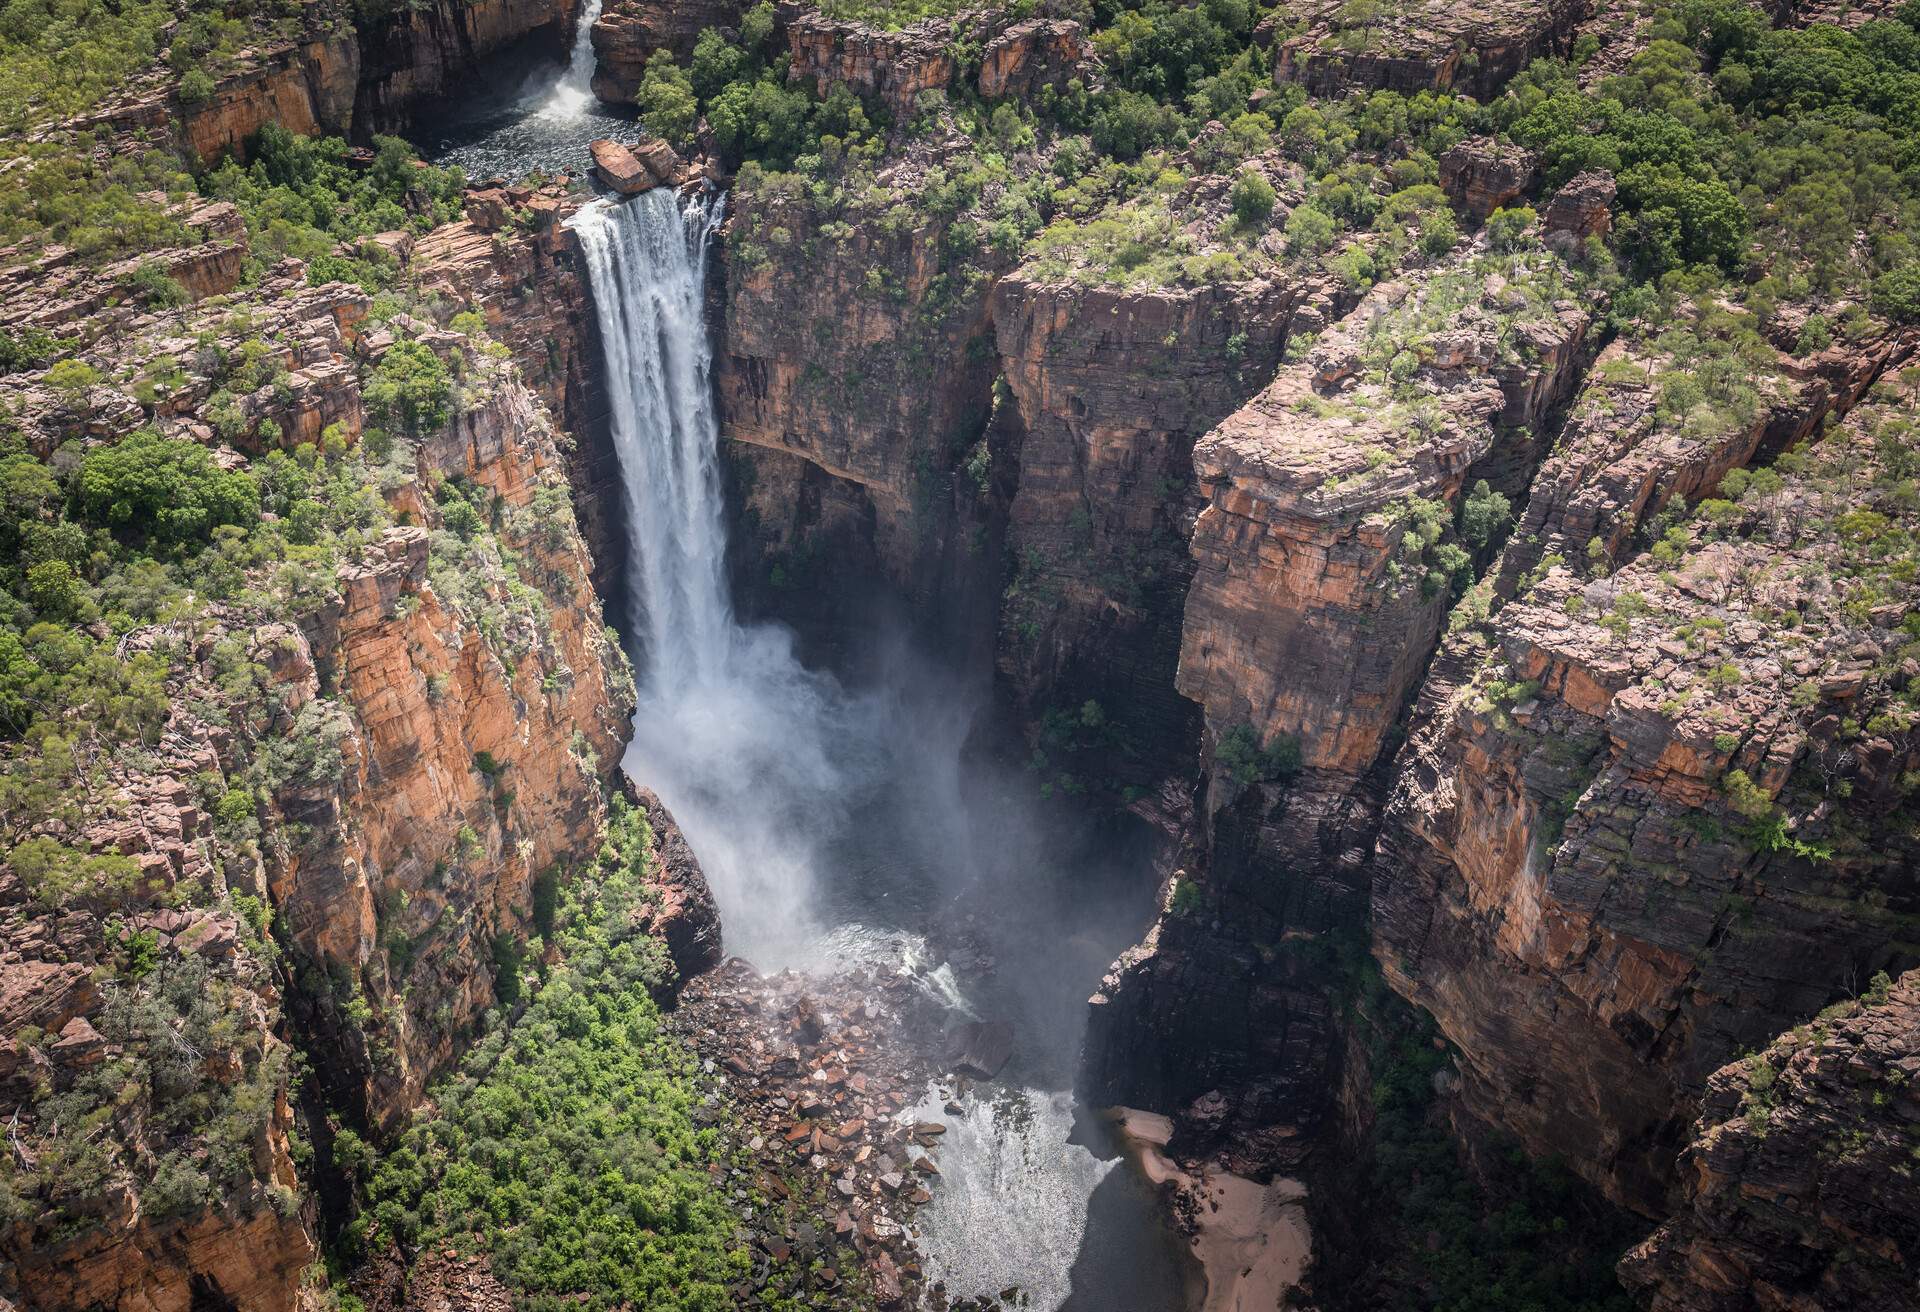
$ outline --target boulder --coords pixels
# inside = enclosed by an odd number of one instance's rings
[[[947,1054],[949,1063],[957,1073],[983,1079],[990,1079],[996,1076],[1011,1057],[1013,1034],[1011,1026],[1001,1021],[971,1021],[958,1026],[947,1035]]]
[[[636,195],[659,185],[676,181],[684,169],[684,163],[670,145],[658,138],[647,138],[631,148],[604,138],[590,143],[594,174],[606,186],[623,195]]]

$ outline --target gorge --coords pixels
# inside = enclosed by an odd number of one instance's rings
[[[9,152],[0,171],[0,538],[8,596],[0,636],[1,1298],[30,1309],[1057,1308],[1905,1309],[1920,1306],[1920,824],[1920,498],[1920,172],[1920,11],[1712,0],[1456,10],[1434,5],[679,3],[674,0],[269,7],[167,0],[65,18],[30,0],[0,31]]]

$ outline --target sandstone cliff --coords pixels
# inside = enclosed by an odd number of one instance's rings
[[[1569,50],[1575,29],[1590,9],[1591,0],[1551,0],[1543,5],[1507,1],[1466,7],[1447,0],[1427,0],[1408,6],[1355,6],[1343,0],[1284,0],[1276,19],[1275,77],[1302,84],[1314,96],[1336,96],[1350,89],[1387,89],[1411,95],[1423,89],[1452,90],[1486,100],[1536,56]]]
[[[591,42],[597,63],[591,87],[598,98],[609,103],[631,104],[645,70],[646,62],[655,51],[666,50],[680,63],[687,63],[701,32],[709,28],[735,30],[749,5],[745,0],[609,0],[592,29]]]
[[[1904,778],[1916,755],[1896,706],[1910,676],[1894,625],[1911,604],[1907,588],[1872,563],[1905,528],[1872,455],[1875,433],[1911,406],[1903,391],[1855,411],[1845,424],[1763,476],[1721,481],[1722,497],[1619,572],[1582,579],[1560,564],[1452,650],[1419,707],[1381,839],[1373,893],[1375,949],[1394,988],[1428,1008],[1461,1051],[1462,1101],[1476,1116],[1514,1132],[1536,1153],[1555,1153],[1617,1200],[1652,1213],[1660,1209],[1680,1132],[1709,1073],[1734,1055],[1813,1013],[1875,969],[1908,967],[1916,895]],[[1836,470],[1855,469],[1859,520],[1840,514]]]
[[[290,36],[280,27],[262,27],[239,54],[212,69],[213,91],[203,98],[183,99],[178,72],[162,64],[135,71],[126,85],[107,102],[69,127],[144,132],[152,139],[170,140],[190,157],[209,165],[228,153],[243,155],[247,139],[271,122],[299,135],[351,134],[359,138],[403,128],[415,106],[450,96],[486,57],[543,34],[559,49],[579,0],[439,0],[399,6],[384,14],[368,15],[339,0],[299,6],[298,32]]]
[[[882,168],[864,195],[839,185],[824,202],[793,177],[744,172],[732,194],[722,265],[725,289],[724,326],[714,363],[722,429],[734,469],[741,555],[762,565],[740,583],[749,606],[778,608],[787,588],[807,588],[825,611],[870,600],[875,586],[923,603],[957,577],[981,577],[968,553],[978,551],[981,487],[962,468],[984,438],[996,366],[988,301],[993,278],[1008,258],[979,240],[970,215],[949,213],[931,218],[889,199],[953,183],[973,162],[964,138],[937,133],[934,139]]]
[[[214,1303],[287,1310],[314,1255],[312,1205],[301,1198],[286,1029],[329,1052],[313,1086],[347,1117],[384,1125],[412,1106],[483,1010],[513,1003],[539,879],[551,879],[598,843],[606,786],[625,740],[632,686],[623,656],[602,623],[551,420],[497,345],[401,312],[375,322],[365,293],[340,284],[311,288],[291,261],[251,296],[248,316],[215,298],[159,314],[121,307],[111,336],[81,342],[103,381],[79,394],[20,379],[13,416],[35,452],[87,449],[145,427],[176,443],[208,445],[228,467],[260,469],[269,489],[338,477],[326,507],[297,495],[252,536],[234,535],[233,577],[213,586],[222,599],[134,629],[119,642],[119,660],[165,671],[164,724],[150,742],[117,758],[80,753],[85,790],[46,819],[0,872],[8,949],[0,964],[8,1045],[1,1075],[15,1126],[3,1251],[36,1305],[182,1309]],[[651,803],[671,878],[653,916],[685,972],[710,964],[718,945],[710,901],[668,818]],[[444,410],[410,432],[394,390],[414,387],[425,359],[445,374]],[[427,266],[463,295],[482,290],[430,247]]]
[[[1915,1306],[1920,1243],[1920,1195],[1912,1142],[1920,1107],[1920,972],[1893,982],[1879,976],[1860,999],[1836,1004],[1759,1051],[1712,1074],[1681,1166],[1683,1202],[1677,1214],[1623,1260],[1620,1275],[1653,1312],[1739,1312],[1759,1308],[1826,1307],[1890,1312]]]
[[[992,298],[996,340],[1010,402],[1001,415],[1005,452],[1017,475],[1005,533],[1015,571],[1001,619],[998,665],[1025,716],[1037,724],[1049,710],[1078,716],[1089,699],[1104,707],[1098,726],[1076,725],[1071,739],[1097,729],[1099,767],[1126,784],[1151,786],[1166,769],[1190,769],[1196,744],[1192,705],[1174,692],[1181,614],[1193,564],[1187,546],[1198,504],[1191,459],[1194,441],[1269,380],[1285,348],[1297,311],[1321,290],[1307,279],[1146,290],[1045,281],[1023,271],[1001,280]],[[1079,743],[1052,743],[1055,753]]]

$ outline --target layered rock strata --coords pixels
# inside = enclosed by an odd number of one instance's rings
[[[749,4],[741,0],[614,0],[605,5],[591,32],[591,43],[597,61],[591,87],[598,98],[609,103],[632,104],[649,58],[657,51],[668,51],[682,66],[688,62],[701,32],[710,28],[726,31],[736,29]]]
[[[1920,972],[1890,982],[1882,977],[1858,1000],[1835,1005],[1749,1058],[1729,1064],[1711,1075],[1681,1168],[1683,1201],[1677,1214],[1623,1260],[1620,1275],[1651,1312],[1735,1312],[1764,1307],[1829,1307],[1896,1312],[1916,1305],[1915,1269],[1920,1263],[1920,1190],[1913,1158],[1913,1126],[1920,1121]]]
[[[1001,619],[998,666],[1028,719],[1038,721],[1050,707],[1078,713],[1090,698],[1117,719],[1096,729],[1128,740],[1104,755],[1135,784],[1148,784],[1185,749],[1175,768],[1190,767],[1195,744],[1192,705],[1173,691],[1182,608],[1193,565],[1187,546],[1199,502],[1193,485],[1192,444],[1272,377],[1301,307],[1325,294],[1315,284],[1266,279],[1237,284],[1151,290],[1042,281],[1020,272],[1000,281],[992,298],[996,340],[1010,401],[1000,414],[1017,457],[1017,482],[1009,512],[1006,542],[1017,571]]]
[[[922,604],[955,578],[993,579],[978,569],[981,489],[961,467],[984,439],[997,363],[988,301],[993,279],[1007,259],[989,247],[968,253],[947,238],[966,215],[901,222],[906,206],[865,210],[851,199],[826,207],[786,183],[743,181],[733,192],[724,253],[724,327],[714,364],[722,433],[727,438],[742,557],[763,565],[738,586],[750,607],[778,609],[783,596],[805,588],[811,608],[828,611],[871,598],[875,586]],[[945,137],[881,169],[873,194],[906,195],[928,185],[931,171],[965,169],[970,159],[964,141]],[[955,621],[965,606],[939,608]]]
[[[1302,84],[1313,96],[1338,96],[1348,91],[1384,89],[1410,95],[1421,90],[1451,90],[1486,100],[1536,56],[1567,51],[1592,0],[1551,0],[1543,5],[1504,0],[1481,6],[1462,6],[1438,0],[1393,7],[1351,5],[1347,0],[1286,0],[1277,16],[1281,38],[1275,46],[1275,77]]]
[[[1374,949],[1395,989],[1428,1009],[1460,1052],[1461,1102],[1474,1116],[1516,1134],[1534,1154],[1556,1154],[1618,1201],[1656,1215],[1671,1181],[1671,1161],[1707,1076],[1741,1049],[1759,1045],[1876,971],[1914,965],[1920,897],[1904,780],[1919,758],[1891,703],[1910,677],[1893,627],[1914,601],[1875,564],[1872,540],[1905,514],[1870,491],[1852,529],[1819,514],[1831,469],[1873,469],[1870,433],[1908,402],[1865,406],[1808,451],[1806,470],[1731,504],[1614,574],[1584,579],[1557,565],[1459,650],[1420,708],[1382,832],[1373,890]]]

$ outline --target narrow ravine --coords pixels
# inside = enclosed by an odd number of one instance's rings
[[[950,1110],[937,1094],[909,1115],[948,1122],[935,1200],[918,1214],[928,1272],[962,1294],[1022,1287],[1037,1308],[1163,1309],[1180,1305],[1187,1273],[1150,1189],[1125,1168],[1103,1122],[1077,1107],[1071,1092],[1087,998],[1115,953],[1142,931],[1154,882],[1143,841],[1125,832],[1082,833],[1041,812],[1029,779],[1002,774],[966,751],[975,716],[985,705],[985,674],[945,669],[893,635],[873,634],[884,674],[857,688],[802,665],[785,628],[740,622],[728,594],[719,443],[703,304],[707,250],[725,202],[711,193],[680,204],[664,187],[625,202],[597,201],[572,220],[587,257],[604,349],[629,530],[630,619],[640,694],[626,770],[666,799],[696,851],[720,905],[728,950],[764,970],[880,965],[912,976],[954,1022],[986,1017],[1012,1026],[1015,1052],[997,1082],[978,1085]]]

